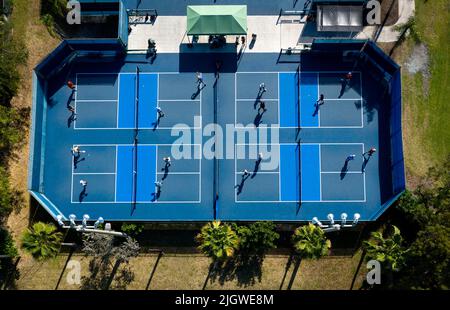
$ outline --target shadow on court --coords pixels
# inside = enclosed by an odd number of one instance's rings
[[[152,197],[151,201],[153,202],[157,201],[160,197],[162,191],[159,187],[159,189],[157,189],[152,193]]]
[[[180,46],[179,63],[179,72],[191,72],[216,73],[216,61],[221,60],[221,66],[220,71],[223,73],[233,73],[237,71],[237,56],[235,44],[226,44],[230,46],[222,48],[223,52],[215,52],[206,54],[197,52],[196,51],[210,50],[209,46],[200,46],[200,44],[195,44],[192,49]]]
[[[258,173],[259,169],[262,159],[258,159],[255,163],[255,164],[252,175],[251,174],[251,178],[252,178],[256,177],[257,173]]]
[[[72,112],[68,118],[67,121],[67,127],[70,128],[76,119],[76,116],[75,112]]]
[[[240,184],[236,185],[235,188],[236,190],[237,188],[237,195],[241,194],[245,184],[245,182],[250,176],[250,174],[246,174],[248,175],[242,175],[241,179]]]
[[[262,113],[258,112],[254,119],[253,124],[256,126],[254,127],[259,127],[259,126],[262,122],[262,118],[264,113],[266,112],[264,110]]]
[[[341,170],[340,174],[340,178],[342,181],[345,177],[348,171],[348,160],[346,160]]]
[[[194,100],[198,97],[201,92],[206,86],[206,84],[204,84],[201,86],[199,85],[201,84],[199,84],[195,92],[192,94],[191,99]]]
[[[315,108],[312,115],[313,117],[317,116],[318,113],[320,108],[319,106],[320,105],[316,103],[314,106]]]
[[[88,195],[87,191],[87,187],[85,185],[79,195],[79,202],[83,202],[83,201]]]
[[[75,156],[74,159],[74,169],[77,169],[78,162],[79,163],[86,160],[86,158],[84,157],[80,158],[81,156],[79,155],[77,156]]]

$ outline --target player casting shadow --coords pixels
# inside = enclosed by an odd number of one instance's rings
[[[74,157],[74,169],[77,169],[78,162],[79,163],[83,161],[87,159],[84,157],[81,158],[81,155],[77,155],[75,156]]]
[[[75,111],[71,111],[71,113],[67,120],[67,126],[69,129],[72,125],[72,124],[76,119],[76,115]]]
[[[80,203],[84,201],[83,200],[88,196],[87,190],[87,186],[83,186],[83,188],[79,195],[79,201]]]
[[[260,127],[258,126],[262,123],[262,119],[263,115],[266,111],[264,110],[261,112],[258,111],[258,113],[255,117],[253,123],[255,126],[256,127]]]
[[[201,85],[199,82],[197,89],[196,88],[196,92],[194,92],[191,96],[191,100],[195,100],[200,93],[202,89],[206,87],[206,85],[204,84]]]
[[[164,167],[160,170],[164,172],[162,179],[163,180],[165,180],[167,178],[169,171],[170,164],[168,163],[166,163]]]
[[[251,175],[249,174],[243,174],[241,180],[240,184],[236,185],[235,188],[236,190],[237,188],[237,195],[240,195],[243,189],[245,182],[248,178]]]
[[[340,174],[340,178],[342,181],[345,177],[347,173],[348,169],[348,162],[350,161],[346,160],[341,170]]]
[[[74,99],[75,90],[72,90],[70,95],[67,101],[66,106],[69,110],[70,105],[71,107],[71,102],[75,100]]]
[[[257,174],[259,170],[260,165],[262,160],[262,158],[258,158],[255,163],[254,169],[252,174],[251,176],[252,180]]]
[[[344,78],[345,79],[341,79],[341,87],[340,92],[338,98],[341,98],[344,94],[346,92],[347,88],[350,88],[350,81]]]
[[[256,38],[257,36],[256,34],[252,34],[252,39],[250,43],[249,44],[249,48],[250,50],[253,49],[254,46],[256,42]]]
[[[368,156],[364,155],[364,159],[361,170],[363,172],[365,172],[366,166],[368,163],[371,157],[372,156]]]
[[[154,131],[159,127],[161,119],[163,116],[162,114],[158,114],[157,119],[156,121],[152,123],[152,127],[153,125],[152,130]]]
[[[318,103],[315,103],[314,107],[315,105],[315,107],[314,111],[312,115],[313,117],[317,116],[318,112],[319,112],[320,106]]]
[[[152,193],[152,197],[151,201],[153,202],[157,201],[160,197],[161,193],[162,192],[161,187],[156,187],[156,188],[155,192]]]

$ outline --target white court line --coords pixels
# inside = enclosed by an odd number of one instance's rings
[[[295,73],[295,71],[256,71],[252,72],[244,71],[239,71],[235,73],[238,74],[269,74],[286,73]]]
[[[277,84],[278,102],[277,112],[278,122],[278,127],[280,127],[280,123],[281,119],[280,114],[281,105],[280,96],[280,73],[278,73],[277,80]],[[281,41],[281,36],[280,39]]]
[[[236,78],[237,73],[235,71],[234,78],[234,110],[234,123],[236,126],[237,120],[237,76]]]
[[[299,202],[304,203],[310,202],[315,203],[338,203],[342,202],[349,203],[358,203],[366,202],[366,188],[365,173],[363,173],[364,179],[364,200],[322,200],[322,180],[320,176],[320,200],[302,200]],[[322,171],[321,160],[322,159],[321,152],[321,145],[361,145],[364,153],[364,143],[356,143],[352,142],[348,143],[329,143],[300,143],[300,145],[319,145],[319,167],[320,175],[330,173],[340,173],[342,172],[332,171],[328,172],[326,171]],[[297,203],[300,201],[280,201],[282,200],[274,201],[263,200],[241,201],[237,200],[236,189],[235,192],[235,203],[291,203],[295,202]],[[257,145],[255,146],[264,145],[276,146],[285,145],[296,145],[299,143],[236,143],[235,146],[240,146]],[[281,167],[282,163],[280,159],[279,166],[279,172],[274,172],[279,174],[279,195],[281,195]],[[235,175],[243,174],[237,172],[237,158],[236,153],[237,151],[235,147]],[[357,174],[362,172],[354,171],[349,171],[346,173],[353,173]]]
[[[299,71],[302,73],[323,73],[327,74],[332,73],[337,73],[341,74],[344,73],[344,74],[349,72],[348,70],[346,71]],[[361,74],[361,72],[359,71],[353,71],[351,72]]]
[[[328,98],[324,99],[324,101],[359,101],[363,99],[361,98]]]
[[[123,73],[120,72],[115,72],[109,73],[101,72],[95,73],[97,72],[79,72],[76,74],[81,75],[118,75]]]
[[[119,122],[119,113],[120,99],[120,75],[118,75],[118,81],[117,98],[116,115],[116,129],[118,128]]]
[[[279,171],[256,171],[257,174],[279,174]],[[236,170],[235,175],[243,175],[243,172],[237,172]],[[256,172],[254,171],[248,171],[248,173],[252,174]]]
[[[360,74],[360,86],[361,102],[361,127],[364,127],[364,110],[363,112],[364,106],[363,92],[362,81],[362,74]]]
[[[75,82],[76,87],[75,94],[74,108],[75,112],[73,113],[75,113],[73,122],[74,126],[74,130],[77,129],[77,116],[78,118],[77,111],[77,106],[78,88],[78,73],[76,73]]]
[[[92,99],[77,99],[78,103],[82,103],[84,102],[88,103],[92,102],[107,103],[115,103],[119,100],[117,99],[110,99],[112,100],[106,99],[98,99],[100,100]]]
[[[259,100],[255,98],[251,99],[247,99],[237,98],[234,100],[239,101],[251,101],[255,102],[259,101]],[[262,101],[279,101],[279,98],[272,98],[270,99],[265,99]]]
[[[344,172],[339,171],[322,171],[319,173],[324,174],[340,174]],[[345,171],[346,174],[363,174],[363,172],[359,171]]]
[[[201,203],[201,200],[187,200],[167,201],[158,201],[146,200],[144,201],[136,201],[136,203],[143,204],[166,204],[185,203]],[[128,205],[133,202],[129,201],[116,201],[110,200],[112,201],[85,201],[81,202],[77,201],[73,201],[70,203],[75,204],[128,204]]]
[[[140,143],[139,146],[155,146],[153,145],[162,146],[202,146],[202,144],[198,144],[192,143],[188,144],[180,143]],[[109,143],[111,144],[76,144],[79,146],[91,146],[95,147],[114,146],[134,146],[134,144],[133,143],[117,144],[113,144]]]
[[[280,160],[279,159],[278,167],[279,171],[278,176],[278,199],[281,200],[281,193],[282,189],[281,180],[281,168],[282,163],[281,158],[281,148],[282,147],[278,146],[278,152]]]
[[[73,181],[74,169],[74,158],[75,157],[71,156],[71,202],[73,201],[73,197],[74,185]]]
[[[168,172],[167,175],[198,175],[201,173],[199,172]],[[159,175],[164,175],[167,173],[163,172],[158,172],[157,170],[156,174]]]
[[[115,146],[116,150],[115,159],[115,167],[116,171],[113,173],[73,173],[73,155],[72,158],[72,180],[71,203],[76,204],[76,203],[91,204],[128,204],[132,201],[117,201],[117,193],[116,189],[117,179],[117,168],[118,162],[117,158],[118,154],[118,146],[134,146],[134,144],[76,144],[80,146],[99,147],[106,147]],[[74,189],[73,182],[73,176],[78,174],[80,175],[84,174],[89,175],[115,175],[114,194],[114,200],[108,201],[82,201],[84,202],[73,201],[73,193]],[[192,160],[200,160],[200,172],[169,172],[169,174],[178,175],[184,174],[187,175],[199,175],[199,200],[190,200],[154,201],[137,201],[137,203],[149,203],[147,204],[156,203],[160,204],[162,203],[166,204],[173,203],[193,203],[197,204],[201,202],[201,158],[192,158]],[[196,146],[200,147],[200,152],[202,144],[179,144],[141,144],[138,146],[156,146],[155,168],[156,176],[155,174],[156,181],[159,174],[165,174],[157,172],[158,154],[158,146],[172,146],[176,145],[185,146]]]
[[[260,74],[258,73],[267,74],[278,74],[278,96],[280,95],[279,74],[282,73],[294,73],[292,72],[284,72],[282,71],[278,72],[235,72],[235,116],[234,129],[249,129],[244,126],[237,125],[237,101],[256,101],[256,98],[250,98],[252,99],[244,98],[238,98],[236,93],[237,89],[237,74],[241,73],[246,74]],[[352,129],[363,128],[363,125],[353,126],[321,126],[321,121],[320,110],[319,108],[318,114],[318,118],[319,126],[299,126],[302,128],[309,128],[340,129]],[[297,129],[297,126],[279,126],[281,117],[280,116],[280,98],[263,99],[266,101],[278,101],[278,124],[270,124],[270,128],[283,129]],[[320,94],[320,73],[346,73],[347,71],[303,71],[298,74],[305,73],[315,73],[317,81],[317,99]],[[356,98],[354,99],[325,99],[325,101],[330,100],[347,100],[356,101],[360,100],[362,103],[362,98]],[[300,93],[301,89],[299,84],[299,94],[301,97]],[[356,73],[360,73],[359,71],[353,71]],[[301,105],[299,108],[301,114]],[[360,77],[361,80],[361,73]]]
[[[87,173],[79,172],[74,172],[73,175],[114,175],[117,173],[113,172],[111,173],[105,172],[85,172]]]
[[[366,200],[366,177],[365,170],[364,168],[363,177],[364,183],[363,181],[364,187],[364,200]],[[362,147],[363,149],[363,154],[365,151],[365,146],[363,143]]]
[[[118,201],[117,200],[117,175],[118,157],[118,145],[116,145],[115,148],[115,174],[114,191],[114,202]]]
[[[319,98],[320,94],[320,77],[319,73],[316,73],[316,77],[317,91],[317,98]],[[321,127],[321,111],[320,106],[315,107],[317,108],[318,122],[318,127]],[[316,100],[316,104],[317,106],[317,102]]]
[[[158,178],[158,145],[156,145],[155,148],[156,149],[155,152],[155,180],[158,181],[159,181]],[[154,184],[154,192],[156,195],[157,189],[156,184]],[[156,202],[159,200],[157,199],[155,194],[155,198],[154,202]],[[158,75],[158,86],[159,84],[159,73]],[[159,95],[159,90],[158,93],[157,98]]]
[[[311,128],[315,129],[319,128],[328,129],[357,129],[364,128],[361,126],[301,126],[301,128]],[[293,127],[287,127],[290,128],[295,128]]]
[[[186,101],[197,103],[197,102],[201,102],[201,100],[199,99],[192,99],[188,98],[190,99],[158,99],[158,102],[188,102]]]
[[[302,142],[299,144],[304,145],[363,145],[363,143],[353,142],[345,143],[347,142],[325,142],[327,143],[322,142],[318,143],[310,142]],[[276,145],[274,146],[281,145],[296,145],[299,143],[235,143],[235,145]]]
[[[319,160],[318,158],[319,166],[319,178],[320,182],[319,183],[320,197],[320,201],[322,201],[322,179],[321,174],[322,170],[321,163],[322,159],[321,152],[321,145],[319,145]]]
[[[367,201],[363,200],[320,200],[322,201],[316,200],[302,200],[301,203],[364,203]],[[284,201],[278,200],[260,200],[262,201],[254,200],[246,200],[244,201],[234,201],[237,203],[256,203],[260,204],[267,203],[299,203],[299,201],[295,200],[291,200],[287,201],[283,200]]]
[[[77,130],[133,130],[136,128],[128,127],[124,128],[108,127],[102,127],[98,128],[94,127],[84,127],[82,128],[74,128]],[[186,126],[182,127],[178,126],[174,129],[187,129],[198,130],[203,128],[201,127],[192,127]],[[158,127],[157,130],[159,129],[168,130],[172,130],[175,128],[173,127]],[[153,127],[139,127],[139,130],[153,130]]]

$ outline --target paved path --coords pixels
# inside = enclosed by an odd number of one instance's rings
[[[182,45],[189,43],[186,33],[186,16],[158,16],[155,25],[144,24],[131,25],[132,30],[129,36],[129,47],[130,52],[141,52],[146,51],[148,38],[154,39],[157,44],[157,49],[159,53],[175,53],[179,52]],[[278,15],[274,16],[265,15],[255,16],[248,16],[248,34],[247,38],[249,42],[253,33],[257,34],[257,38],[251,49],[248,45],[245,53],[279,52],[281,48],[296,47],[305,24],[296,22],[289,22],[286,18],[280,23]],[[395,25],[389,26],[385,26],[379,36],[377,42],[393,42],[397,41],[399,32],[394,30],[395,26],[406,22],[415,12],[415,0],[398,0],[399,10],[399,18]],[[367,26],[355,38],[362,39],[372,38],[377,26]],[[236,36],[227,36],[227,42],[231,43],[236,41]],[[199,39],[199,43],[207,43],[207,37],[202,35]]]
[[[395,26],[406,23],[411,16],[414,16],[415,12],[415,0],[398,0],[399,10],[399,18],[397,22],[393,25],[384,27],[377,40],[377,42],[396,42],[398,38],[399,32],[394,30]],[[374,33],[376,30],[376,26],[368,26],[363,28],[363,31],[355,38],[362,39],[372,38]]]

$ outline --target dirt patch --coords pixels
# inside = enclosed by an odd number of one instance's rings
[[[405,66],[408,72],[413,75],[417,73],[421,73],[423,77],[423,88],[424,94],[428,95],[429,86],[429,82],[431,75],[429,67],[429,63],[430,59],[428,48],[425,44],[422,43],[415,46],[410,56],[406,62]]]
[[[411,75],[420,72],[426,77],[429,77],[430,74],[429,69],[429,54],[428,49],[425,44],[422,43],[415,46],[411,55],[406,63],[406,67]]]
[[[395,24],[399,18],[399,0],[380,0],[381,2],[381,21],[382,23],[385,19],[385,26],[390,26]]]

